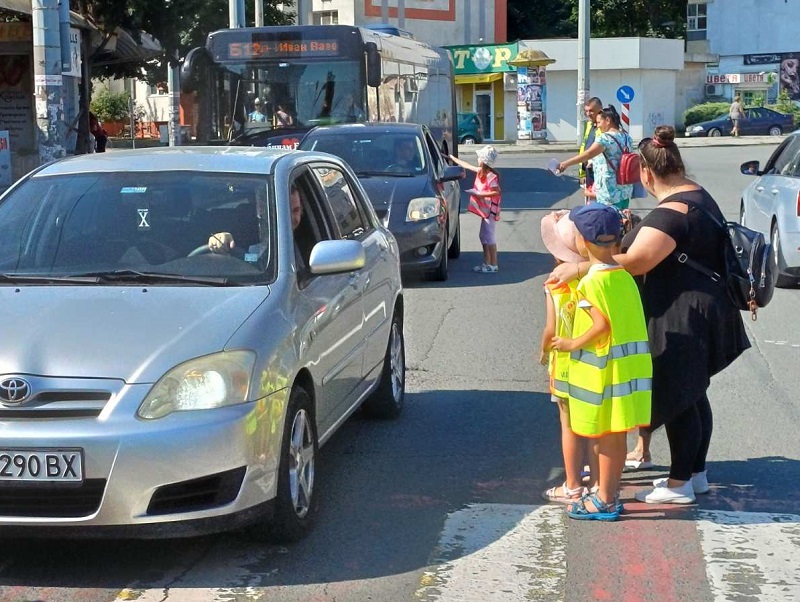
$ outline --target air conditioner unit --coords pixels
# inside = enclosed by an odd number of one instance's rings
[[[503,77],[503,81],[504,91],[510,91],[517,92],[517,83],[518,81],[516,73],[504,73]]]
[[[705,86],[705,93],[706,97],[712,97],[716,96],[721,95],[721,93],[717,85],[713,85],[709,84]]]

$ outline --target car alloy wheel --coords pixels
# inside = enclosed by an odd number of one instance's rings
[[[468,135],[462,138],[461,143],[467,145],[472,145],[476,143],[476,138],[472,136]]]
[[[440,260],[439,263],[433,272],[433,277],[435,281],[443,282],[448,280],[449,266],[448,246],[449,234],[449,219],[445,224]]]
[[[774,258],[774,270],[777,275],[776,282],[776,286],[781,288],[792,287],[798,283],[798,279],[783,273],[786,268],[783,264],[780,237],[777,222],[773,222],[770,239],[773,248]]]
[[[285,417],[280,460],[278,471],[278,485],[273,519],[267,526],[268,537],[275,542],[286,543],[299,540],[310,531],[317,508],[317,503],[315,471],[318,446],[316,427],[311,409],[311,401],[307,392],[300,386],[295,386],[291,392]]]
[[[708,135],[710,137],[720,137],[721,135],[721,131],[717,128],[713,128],[709,130]]]
[[[769,135],[772,136],[781,136],[782,134],[782,128],[778,126],[773,126],[769,128]]]
[[[384,419],[393,419],[399,416],[403,407],[405,391],[405,382],[406,371],[403,326],[398,307],[392,322],[382,371],[378,387],[375,391],[364,403],[363,409],[366,414],[372,417]]]

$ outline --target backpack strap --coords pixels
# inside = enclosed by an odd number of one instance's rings
[[[677,248],[670,254],[678,260],[678,262],[686,265],[705,275],[718,283],[722,281],[722,276],[715,271],[708,268],[699,262],[691,258],[686,253],[680,252]],[[729,236],[728,232],[724,224],[702,205],[693,201],[681,198],[677,198],[670,201],[674,201],[683,203],[692,208],[699,210],[705,215],[724,233],[725,237]]]

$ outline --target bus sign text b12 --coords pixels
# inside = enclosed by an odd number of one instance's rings
[[[245,42],[234,42],[228,44],[228,59],[283,58],[312,57],[339,56],[339,45],[338,40],[333,39],[304,39],[300,40]]]

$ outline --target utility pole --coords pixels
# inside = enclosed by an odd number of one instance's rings
[[[32,0],[33,45],[35,100],[37,128],[37,144],[41,164],[66,156],[65,141],[66,125],[64,121],[64,111],[62,93],[62,62],[58,0]]]
[[[579,0],[578,35],[578,75],[577,98],[577,140],[578,148],[582,144],[585,124],[584,104],[589,99],[590,83],[590,0]]]
[[[264,27],[264,4],[263,0],[255,0],[255,27]]]
[[[178,51],[176,50],[171,58],[167,58],[168,66],[168,88],[170,99],[168,114],[168,135],[170,147],[181,145],[180,128],[180,101],[179,80],[179,60]]]
[[[245,25],[245,13],[244,0],[228,0],[229,6],[229,27],[233,29],[236,28],[243,28]]]

